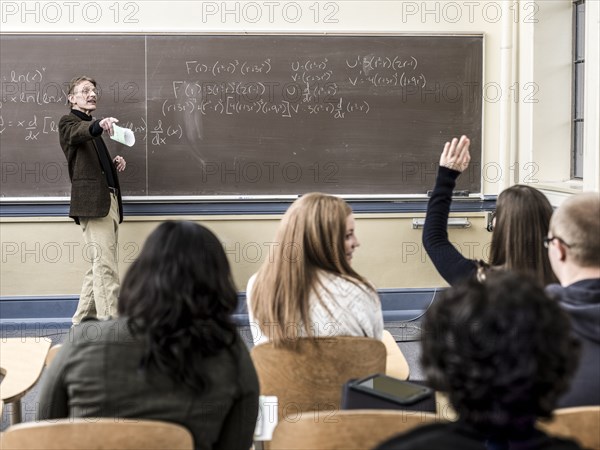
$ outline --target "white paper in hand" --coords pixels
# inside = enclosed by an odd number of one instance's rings
[[[135,144],[135,138],[134,134],[130,129],[117,126],[113,124],[113,134],[110,138],[114,140],[130,147]]]

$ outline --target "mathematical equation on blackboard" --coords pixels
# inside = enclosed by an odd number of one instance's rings
[[[318,190],[341,194],[417,194],[426,192],[431,182],[419,173],[406,177],[398,176],[405,167],[430,167],[439,161],[439,142],[458,132],[472,136],[474,165],[479,155],[485,93],[483,73],[483,37],[479,35],[412,35],[213,34],[207,35],[151,34],[26,34],[2,35],[2,63],[0,67],[0,161],[3,171],[0,197],[67,196],[70,186],[68,175],[61,165],[61,176],[43,176],[65,161],[58,140],[60,117],[69,113],[68,92],[71,77],[86,75],[97,79],[98,103],[94,118],[117,117],[119,125],[133,130],[137,143],[131,148],[105,138],[110,154],[122,154],[129,164],[121,179],[126,195],[286,195]],[[294,167],[303,173],[334,162],[336,177],[310,179],[287,176],[274,185],[269,177],[237,176],[240,167]],[[479,193],[478,180],[460,188]],[[217,174],[209,176],[205,168],[218,168]],[[31,175],[40,166],[41,177]]]
[[[424,73],[418,71],[419,63],[417,57],[358,55],[343,61],[343,73],[338,73],[328,57],[316,59],[308,58],[293,61],[282,69],[289,72],[282,80],[256,81],[247,78],[271,74],[278,64],[269,58],[259,61],[222,60],[206,61],[201,59],[185,60],[182,64],[189,79],[173,80],[165,91],[173,93],[160,104],[160,118],[150,120],[144,117],[121,124],[141,134],[140,140],[152,146],[165,146],[170,140],[182,140],[184,124],[171,120],[174,113],[232,115],[263,115],[291,119],[299,115],[323,115],[339,120],[353,114],[368,115],[372,107],[367,99],[360,98],[360,90],[366,86],[371,89],[392,87],[407,88],[424,88],[428,82]],[[14,131],[25,141],[38,141],[41,135],[57,133],[59,116],[42,114],[19,116],[15,104],[25,103],[41,106],[66,104],[68,81],[57,82],[45,67],[33,67],[29,70],[21,71],[10,70],[3,76],[0,103],[0,135]],[[109,85],[105,93],[109,99],[115,98],[114,85]],[[237,77],[241,79],[218,81],[224,77]],[[152,116],[155,111],[149,111],[148,116]],[[164,118],[169,118],[169,124],[165,123]]]

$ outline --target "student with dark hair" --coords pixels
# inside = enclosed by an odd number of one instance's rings
[[[247,449],[251,446],[258,408],[258,380],[246,346],[238,334],[231,316],[237,305],[237,294],[231,276],[229,264],[220,242],[210,230],[191,222],[166,222],[159,226],[148,238],[138,258],[132,265],[123,282],[119,305],[119,319],[106,321],[86,321],[72,329],[72,334],[47,370],[41,391],[38,417],[43,420],[67,417],[110,417],[164,420],[181,424],[191,430],[197,449]]]
[[[549,224],[553,211],[552,206],[544,195],[536,189],[526,185],[515,185],[499,193],[497,201],[491,243],[489,266],[494,269],[512,270],[535,278],[540,284],[545,285],[556,282],[542,239],[547,235]],[[470,140],[465,136],[446,143],[440,158],[439,168],[435,186],[428,205],[422,240],[427,253],[441,276],[452,286],[465,278],[474,277],[479,269],[485,269],[488,265],[464,257],[448,240],[447,224],[452,198],[453,189],[460,174],[468,168],[470,157],[469,150]]]
[[[428,382],[433,388],[446,393],[459,418],[457,422],[439,423],[417,428],[395,438],[380,446],[379,450],[419,450],[454,449],[468,450],[527,449],[567,450],[580,448],[574,442],[548,436],[535,427],[536,419],[551,417],[560,395],[566,391],[577,362],[578,354],[577,341],[571,336],[568,318],[556,303],[547,297],[541,287],[531,279],[515,273],[500,271],[489,273],[484,284],[473,280],[444,292],[441,299],[432,305],[426,314],[423,325],[422,362]]]

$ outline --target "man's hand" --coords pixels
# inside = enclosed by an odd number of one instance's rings
[[[124,158],[118,155],[113,159],[113,163],[114,163],[118,172],[122,172],[125,170],[126,166],[126,162]]]
[[[469,151],[470,141],[467,136],[463,135],[459,141],[457,138],[453,138],[451,142],[446,142],[441,156],[439,165],[457,171],[462,172],[467,169],[470,161],[470,155]]]
[[[112,117],[108,117],[103,119],[99,122],[100,127],[105,131],[109,133],[110,136],[114,135],[113,134],[113,124],[119,122],[118,119]]]

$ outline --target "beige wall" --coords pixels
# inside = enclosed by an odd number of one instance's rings
[[[4,219],[1,225],[2,264],[0,271],[0,296],[25,295],[39,296],[50,295],[79,294],[84,270],[88,265],[87,249],[82,241],[79,227],[69,220],[38,220]],[[436,287],[444,284],[427,258],[421,243],[422,230],[412,229],[412,219],[424,214],[357,214],[357,235],[361,244],[355,255],[354,266],[379,288],[404,287]],[[248,279],[269,255],[279,216],[225,217],[212,215],[211,217],[129,218],[120,227],[119,263],[122,276],[138,254],[147,236],[162,220],[171,219],[196,220],[215,232],[223,244],[231,264],[238,289],[244,291]],[[472,225],[469,229],[450,231],[450,238],[462,248],[465,255],[479,259],[486,256],[489,234],[485,229],[485,220],[481,214],[458,214],[457,217],[468,217]]]
[[[552,196],[553,201],[582,189],[598,189],[600,177],[598,137],[598,95],[586,99],[586,179],[582,182],[569,182],[571,83],[571,0],[533,1],[351,1],[210,2],[176,1],[99,2],[101,15],[96,22],[98,9],[84,1],[69,15],[65,9],[59,21],[47,21],[51,12],[46,4],[59,2],[3,2],[2,32],[278,32],[417,33],[485,33],[485,82],[487,86],[500,87],[500,97],[491,88],[484,99],[483,142],[484,179],[483,187],[485,194],[496,194],[511,183],[528,181],[561,194]],[[79,229],[69,221],[32,218],[24,220],[2,219],[0,225],[2,248],[0,295],[30,295],[77,294],[84,265]],[[422,287],[443,285],[442,281],[424,256],[420,243],[421,230],[412,230],[412,215],[359,215],[358,234],[362,244],[355,260],[356,267],[379,287]],[[247,277],[258,268],[256,248],[262,249],[265,256],[277,222],[276,217],[198,217],[219,235],[229,253],[238,287],[243,291]],[[121,230],[121,261],[138,251],[144,239],[162,218],[128,218]],[[451,232],[451,239],[461,243],[466,256],[478,258],[489,239],[481,214],[470,229]],[[598,85],[598,2],[589,2],[590,26],[586,62],[590,86]],[[24,5],[34,12],[24,16],[22,9]],[[61,258],[56,257],[56,248],[62,248]],[[116,18],[114,5],[118,3],[120,10]],[[256,21],[257,5],[262,14]],[[74,248],[74,256],[70,259],[69,248]]]

